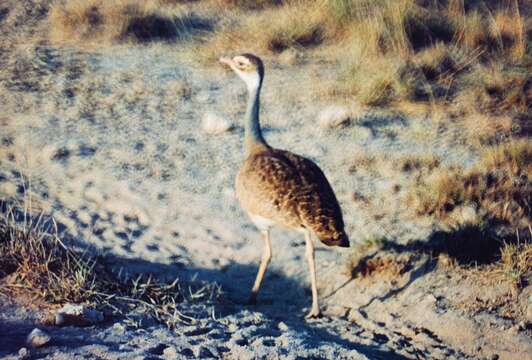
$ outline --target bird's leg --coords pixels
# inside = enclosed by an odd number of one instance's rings
[[[318,299],[317,284],[315,267],[314,250],[314,246],[312,242],[311,235],[310,231],[307,230],[305,234],[306,248],[306,256],[308,261],[311,280],[312,294],[312,307],[310,311],[306,316],[306,318],[316,318],[322,315],[318,304]]]
[[[263,230],[262,233],[262,238],[264,242],[264,250],[259,268],[251,293],[250,297],[248,302],[251,304],[255,304],[256,300],[260,287],[262,281],[268,265],[271,259],[272,253],[271,244],[269,234],[269,230]]]

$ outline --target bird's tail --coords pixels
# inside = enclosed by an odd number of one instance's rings
[[[350,244],[349,239],[345,231],[344,231],[333,234],[332,236],[320,237],[320,241],[326,245],[329,246],[350,247]]]

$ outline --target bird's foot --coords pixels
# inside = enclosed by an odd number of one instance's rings
[[[313,319],[322,317],[322,314],[319,308],[320,307],[315,307],[313,306],[311,310],[305,317],[305,319]]]
[[[256,305],[257,301],[256,302],[257,295],[256,293],[252,293],[249,297],[247,301],[246,300],[246,305]]]

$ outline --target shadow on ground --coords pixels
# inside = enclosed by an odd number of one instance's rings
[[[258,264],[242,264],[234,262],[226,266],[223,270],[198,268],[184,268],[179,265],[170,265],[155,263],[140,259],[131,259],[115,258],[112,263],[134,271],[148,272],[165,277],[169,280],[176,276],[185,281],[197,280],[220,284],[223,292],[222,298],[214,304],[216,319],[231,315],[236,315],[245,310],[260,312],[275,323],[282,322],[292,329],[306,334],[303,341],[304,345],[309,348],[314,348],[327,343],[334,343],[345,349],[355,350],[373,359],[404,359],[402,355],[383,350],[376,346],[366,345],[349,341],[334,333],[322,326],[328,319],[318,320],[314,322],[308,322],[303,318],[311,301],[310,290],[302,287],[298,281],[274,269],[269,269],[265,276],[256,305],[249,305],[245,304],[257,272]],[[263,331],[265,336],[270,336],[280,330],[275,329],[259,330],[258,336]]]

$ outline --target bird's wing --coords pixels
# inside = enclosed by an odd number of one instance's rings
[[[245,163],[239,176],[240,187],[246,195],[240,196],[244,206],[249,212],[266,217],[289,226],[302,226],[312,229],[323,242],[333,244],[334,240],[342,236],[344,227],[341,211],[333,191],[325,176],[318,166],[310,160],[287,151],[269,149],[252,155]]]
[[[244,208],[249,212],[253,214],[268,218],[279,224],[290,227],[296,227],[300,226],[300,221],[298,209],[296,205],[297,190],[301,184],[301,180],[296,168],[290,165],[284,157],[277,156],[273,150],[270,149],[253,154],[246,160],[237,178],[237,194]]]
[[[344,242],[344,224],[341,209],[334,192],[326,177],[322,171],[313,161],[287,151],[282,151],[283,154],[297,170],[301,180],[301,185],[297,194],[298,210],[301,218],[305,223],[307,227],[313,230],[321,241],[327,244],[336,245],[340,242]]]

